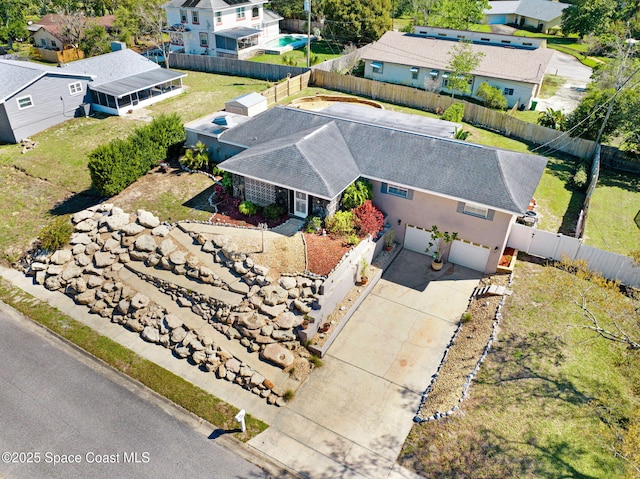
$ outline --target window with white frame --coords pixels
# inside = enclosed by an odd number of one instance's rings
[[[70,94],[75,95],[81,93],[83,91],[81,82],[73,82],[68,85]]]
[[[17,103],[19,110],[22,110],[33,106],[33,101],[31,95],[30,95],[18,98],[17,99]]]
[[[208,47],[208,34],[205,32],[200,32],[199,36],[200,42],[200,46],[203,47]]]
[[[192,23],[197,25],[198,23],[199,25],[199,15],[198,11],[191,11],[192,19]]]
[[[488,208],[485,207],[478,204],[472,203],[465,203],[463,213],[466,214],[483,218],[487,218],[488,214]]]
[[[236,19],[239,20],[244,19],[245,17],[245,7],[239,7],[237,8],[236,9]]]
[[[181,23],[186,23],[188,22],[187,11],[185,10],[180,10],[180,15]]]
[[[414,67],[410,68],[410,71],[412,79],[418,79],[419,73],[419,68],[417,67]]]
[[[373,73],[382,73],[383,71],[383,63],[381,62],[372,62],[371,65]]]
[[[512,96],[514,93],[514,89],[512,88],[504,88],[503,93],[505,94],[503,95]]]
[[[387,193],[396,196],[404,198],[407,198],[409,193],[407,188],[402,187],[397,185],[389,184],[387,186]]]
[[[222,12],[219,11],[215,12],[215,18],[216,24],[221,24],[222,22],[221,13]]]

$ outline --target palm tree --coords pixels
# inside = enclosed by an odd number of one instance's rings
[[[547,108],[545,112],[541,112],[538,118],[537,123],[542,126],[558,130],[565,130],[566,126],[567,118],[565,114],[560,110],[555,110],[551,108]]]

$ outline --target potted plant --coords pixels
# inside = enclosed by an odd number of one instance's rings
[[[367,284],[368,280],[368,276],[366,276],[367,268],[369,267],[369,263],[367,261],[363,256],[360,261],[360,284],[364,285]]]
[[[443,266],[442,254],[445,247],[453,241],[458,239],[458,232],[449,233],[448,231],[440,231],[436,225],[433,225],[431,231],[432,240],[428,244],[428,246],[425,251],[426,253],[432,252],[433,257],[432,268],[437,271],[441,270]]]
[[[391,229],[392,230],[389,230],[385,236],[384,243],[385,241],[385,250],[389,252],[392,248],[394,243],[395,235],[395,230]]]

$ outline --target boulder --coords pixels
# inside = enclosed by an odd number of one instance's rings
[[[116,260],[115,256],[109,251],[103,252],[96,252],[93,257],[94,259],[94,265],[98,268],[104,268],[113,264]]]
[[[157,249],[158,253],[163,256],[167,256],[174,251],[177,247],[174,242],[170,239],[164,239],[160,244]]]
[[[244,313],[235,313],[234,318],[234,323],[240,326],[244,327],[248,329],[259,329],[267,324],[266,318],[262,315],[255,312],[248,312]]]
[[[297,286],[297,282],[295,278],[293,277],[288,276],[284,276],[280,278],[279,283],[282,288],[286,290],[290,290],[296,287]]]
[[[187,336],[187,332],[184,328],[180,326],[172,330],[170,334],[170,338],[171,342],[176,343],[181,343],[186,336]]]
[[[72,246],[72,253],[74,256],[77,255],[84,254],[86,250],[86,246],[82,244],[77,244]]]
[[[252,269],[254,273],[259,276],[267,276],[269,271],[269,268],[265,266],[255,264]]]
[[[269,285],[261,288],[260,294],[264,299],[264,303],[271,306],[277,305],[285,302],[288,298],[288,294],[286,290],[281,287],[277,285]]]
[[[155,228],[160,225],[159,219],[151,213],[141,209],[139,209],[136,213],[138,223],[143,226],[150,229]]]
[[[241,364],[239,360],[235,358],[229,358],[225,363],[225,367],[227,371],[227,372],[231,372],[235,374],[238,374],[240,370]]]
[[[89,210],[83,210],[72,215],[71,217],[71,221],[75,224],[81,223],[83,221],[90,218],[93,218],[94,214],[94,212]]]
[[[39,262],[33,262],[30,267],[32,271],[46,271],[48,267],[49,266],[45,263]]]
[[[292,365],[294,361],[294,357],[291,351],[277,343],[272,343],[266,345],[260,354],[262,358],[282,368],[285,368]]]
[[[298,316],[291,312],[287,311],[277,316],[274,323],[278,328],[283,329],[290,329],[296,327],[301,324],[303,320],[302,316]]]
[[[89,218],[80,222],[75,225],[75,230],[81,232],[90,232],[96,229],[97,229],[98,223],[93,219]]]
[[[133,236],[137,235],[141,233],[145,230],[145,227],[139,224],[135,223],[129,223],[125,225],[119,230],[126,236]]]
[[[306,314],[310,312],[312,308],[300,300],[296,298],[293,302],[294,307],[300,311],[301,313]]]
[[[83,253],[82,253],[75,255],[75,258],[74,258],[76,265],[81,266],[86,266],[91,263],[91,258],[87,255]]]
[[[199,364],[203,363],[207,359],[205,354],[204,351],[200,351],[196,350],[192,355],[192,360],[195,364]]]
[[[95,242],[91,241],[87,244],[86,245],[85,250],[85,254],[92,256],[94,253],[100,250],[100,246]]]
[[[95,275],[89,275],[88,278],[87,283],[87,287],[90,288],[97,288],[103,285],[104,280],[102,277]]]
[[[92,304],[95,300],[95,290],[89,289],[84,292],[77,295],[76,295],[74,299],[76,303],[84,305],[88,305]]]
[[[119,239],[116,239],[112,237],[106,240],[103,245],[102,248],[103,251],[108,252],[120,247],[121,244]]]
[[[279,342],[285,342],[292,341],[296,340],[296,337],[295,332],[294,334],[292,330],[275,330],[271,335],[271,337],[275,340]]]
[[[58,250],[53,253],[49,261],[54,264],[61,265],[68,263],[72,258],[72,254],[71,250]]]
[[[178,357],[183,359],[190,355],[190,350],[189,348],[184,346],[179,346],[181,347],[175,347],[174,352]]]
[[[230,236],[226,235],[215,235],[212,240],[216,247],[220,248],[224,246],[226,244],[231,242],[231,240]]]
[[[148,342],[157,343],[160,341],[160,334],[158,329],[152,326],[146,326],[143,330],[141,334],[141,337]]]
[[[75,233],[71,235],[70,244],[73,244],[71,245],[81,244],[86,245],[92,242],[92,241],[89,235],[85,233]]]
[[[137,261],[146,261],[149,255],[149,253],[144,251],[139,251],[134,249],[128,253],[130,260]]]
[[[145,295],[141,293],[137,293],[131,300],[131,302],[130,306],[135,310],[141,309],[146,307],[148,306],[150,302],[149,298]]]
[[[60,289],[62,285],[59,276],[48,276],[44,282],[44,285],[48,290],[55,291]]]
[[[184,252],[180,251],[174,251],[169,257],[170,260],[172,264],[177,265],[182,265],[186,264],[186,257]]]
[[[256,372],[254,372],[251,376],[249,382],[249,386],[252,387],[257,387],[262,386],[265,380],[264,376]]]
[[[145,264],[150,267],[154,267],[160,262],[161,258],[159,255],[151,253],[151,255],[150,253],[145,261]]]
[[[166,327],[171,330],[181,327],[183,324],[182,320],[179,319],[176,315],[172,314],[167,314],[163,319],[163,321]]]
[[[249,270],[245,267],[244,263],[239,261],[234,263],[233,268],[235,272],[241,275],[242,275],[246,274]]]
[[[165,225],[160,225],[152,229],[151,233],[155,236],[164,237],[168,235],[170,231],[169,227]]]
[[[56,265],[52,264],[47,267],[46,273],[49,275],[60,275],[64,269],[62,265]]]
[[[130,222],[130,215],[124,212],[118,208],[114,208],[109,216],[104,217],[100,220],[99,225],[101,226],[105,226],[111,231],[116,231],[118,230]]]
[[[212,241],[206,241],[202,246],[202,251],[207,253],[211,253],[215,251],[215,248]]]
[[[66,281],[81,276],[83,272],[83,268],[79,267],[74,263],[68,263],[65,267],[61,275],[61,278]]]
[[[265,304],[259,304],[259,310],[263,313],[267,315],[272,317],[276,317],[282,313],[287,309],[287,305],[283,303],[274,306],[270,306]]]
[[[137,238],[134,244],[136,250],[144,252],[151,252],[156,250],[157,246],[155,240],[152,236],[148,234],[144,234]]]

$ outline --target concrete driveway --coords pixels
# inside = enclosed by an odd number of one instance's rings
[[[562,110],[565,114],[570,113],[577,107],[585,93],[584,91],[591,80],[592,69],[582,64],[573,56],[555,50],[545,74],[557,75],[567,80],[558,90],[554,96],[546,99],[538,99],[537,111],[545,111],[547,107],[556,110]]]
[[[250,441],[251,445],[297,471],[315,478],[405,478],[413,475],[395,464],[420,403],[421,395],[435,372],[462,313],[466,310],[470,296],[478,283],[482,273],[448,263],[441,272],[433,272],[430,267],[431,258],[408,250],[403,250],[353,316],[324,358],[324,366],[315,371],[290,403],[277,416],[266,431]]]

